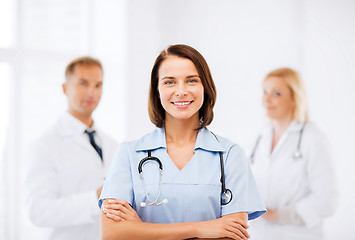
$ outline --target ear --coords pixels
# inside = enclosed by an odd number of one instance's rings
[[[67,95],[67,83],[66,82],[62,84],[62,89],[64,94]]]

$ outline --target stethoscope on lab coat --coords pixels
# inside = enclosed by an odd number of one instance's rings
[[[151,156],[151,150],[148,150],[148,156],[144,158],[139,162],[138,169],[145,194],[146,198],[148,202],[141,202],[140,206],[142,207],[149,206],[159,206],[168,202],[167,198],[162,200],[162,201],[158,203],[158,200],[161,194],[162,182],[163,166],[161,161],[157,157]],[[157,196],[153,202],[149,197],[147,192],[143,174],[143,165],[148,161],[154,161],[158,163],[160,172],[159,181],[159,185],[158,192]],[[232,199],[232,192],[230,189],[226,189],[225,185],[224,166],[223,157],[222,152],[219,152],[221,171],[221,182],[222,186],[221,195],[221,204],[223,205],[227,205]],[[211,132],[216,138],[218,140],[216,136]]]
[[[300,149],[301,144],[302,140],[303,133],[306,123],[303,123],[302,127],[299,131],[299,136],[298,141],[297,148],[293,155],[293,159],[295,160],[299,160],[303,157],[301,152]],[[259,142],[260,144],[261,136],[259,136],[255,144],[252,152],[250,156],[250,160],[253,165],[254,162],[254,156],[258,148]]]

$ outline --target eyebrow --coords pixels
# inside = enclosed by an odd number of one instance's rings
[[[85,78],[79,78],[79,81],[85,82],[89,82],[89,80]],[[98,81],[94,84],[103,84],[103,81],[97,80]]]
[[[162,78],[159,80],[170,79],[176,79],[173,77],[167,76]]]
[[[192,78],[196,77],[200,78],[199,75],[191,75],[186,77],[187,78]]]
[[[175,79],[175,77],[167,76],[165,77],[164,77],[161,79],[159,80],[170,79]],[[190,75],[185,78],[192,78],[196,77],[200,78],[199,75]]]

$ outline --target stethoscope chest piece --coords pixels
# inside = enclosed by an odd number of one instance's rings
[[[296,151],[293,156],[293,157],[295,160],[299,160],[302,159],[302,155],[300,151]]]
[[[151,154],[151,150],[148,150],[148,156],[144,158],[139,162],[138,167],[138,171],[139,173],[146,198],[147,202],[141,202],[140,206],[142,207],[151,206],[159,206],[163,204],[166,204],[169,200],[165,199],[158,203],[158,201],[160,197],[162,186],[162,181],[163,169],[162,162],[156,157],[152,157]],[[160,171],[158,193],[155,199],[155,200],[152,201],[149,197],[144,179],[143,172],[143,165],[148,161],[153,161],[157,163],[158,163]],[[225,186],[224,167],[223,156],[222,152],[219,152],[220,159],[221,173],[221,183],[222,187],[221,196],[221,205],[226,205],[231,202],[232,198],[232,192],[231,190],[226,188]],[[218,138],[212,133],[216,138],[218,141]]]
[[[229,189],[225,189],[225,191],[221,193],[221,203],[222,205],[226,205],[231,202],[233,196],[231,190]]]

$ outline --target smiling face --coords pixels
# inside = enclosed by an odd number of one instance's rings
[[[263,84],[263,88],[264,94],[262,100],[268,117],[273,120],[280,120],[288,118],[293,119],[293,114],[295,106],[295,102],[294,102],[290,88],[287,85],[283,78],[273,76],[266,79]]]
[[[160,64],[159,71],[158,90],[161,103],[165,111],[166,122],[170,119],[189,120],[196,121],[198,124],[199,118],[199,112],[204,100],[204,88],[201,80],[195,66],[191,60],[175,56],[169,56]]]
[[[103,73],[101,68],[95,65],[91,66],[81,65],[77,65],[74,69],[73,73],[69,76],[67,81],[63,85],[63,90],[66,95],[68,99],[68,103],[69,111],[72,115],[80,118],[84,118],[91,117],[92,112],[95,110],[101,98],[102,92]]]

